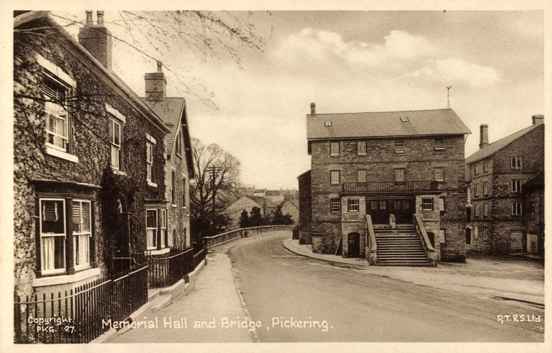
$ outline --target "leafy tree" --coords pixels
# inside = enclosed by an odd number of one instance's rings
[[[263,218],[261,214],[261,209],[258,207],[253,207],[251,211],[251,213],[249,221],[249,225],[252,226],[259,226],[263,224]]]
[[[240,228],[244,228],[248,227],[250,222],[249,217],[247,210],[243,209],[240,216],[240,223],[239,221],[240,227]]]
[[[293,222],[292,216],[288,214],[283,214],[281,205],[279,205],[274,212],[274,214],[272,218],[272,223],[270,224],[277,225],[285,225],[292,224]]]

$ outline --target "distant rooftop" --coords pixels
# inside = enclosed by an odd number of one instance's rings
[[[307,115],[307,140],[315,140],[341,138],[386,137],[400,137],[442,135],[462,135],[472,133],[469,129],[452,109],[436,109],[432,110],[393,111],[381,112],[337,113],[316,113]]]

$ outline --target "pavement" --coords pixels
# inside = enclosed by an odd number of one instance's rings
[[[366,260],[355,258],[344,258],[340,256],[313,253],[310,245],[299,244],[298,240],[284,239],[283,244],[287,249],[296,254],[339,265],[351,266],[352,268],[361,269],[366,273],[382,276],[416,284],[457,291],[482,298],[497,297],[513,301],[533,303],[544,307],[544,264],[520,258],[508,258],[488,257],[468,258],[465,263],[450,263],[442,262],[436,267],[419,268],[409,267],[379,266],[370,266]]]
[[[148,342],[166,343],[183,342],[250,342],[254,340],[253,334],[246,325],[249,321],[233,279],[230,259],[222,251],[207,254],[207,264],[201,271],[191,286],[191,290],[178,289],[173,292],[170,301],[158,304],[147,310],[134,320],[137,322],[144,322],[143,327],[128,329],[106,341],[108,343],[125,343]],[[153,327],[146,327],[151,322]]]

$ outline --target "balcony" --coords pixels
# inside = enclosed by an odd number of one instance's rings
[[[383,193],[406,192],[435,191],[443,190],[446,186],[446,182],[439,182],[428,180],[422,180],[420,181],[411,181],[399,182],[391,181],[369,182],[347,182],[342,184],[342,193]]]

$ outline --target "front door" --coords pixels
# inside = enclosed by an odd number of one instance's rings
[[[371,215],[373,224],[389,224],[389,217],[388,200],[382,199],[378,199],[376,200],[368,200],[368,212]]]
[[[351,233],[349,234],[348,235],[348,256],[351,257],[360,257],[360,237],[359,233]]]
[[[412,223],[412,217],[414,212],[412,200],[407,198],[395,198],[393,199],[371,199],[367,201],[367,212],[371,215],[373,224],[389,224],[389,214],[393,212],[397,224]]]

